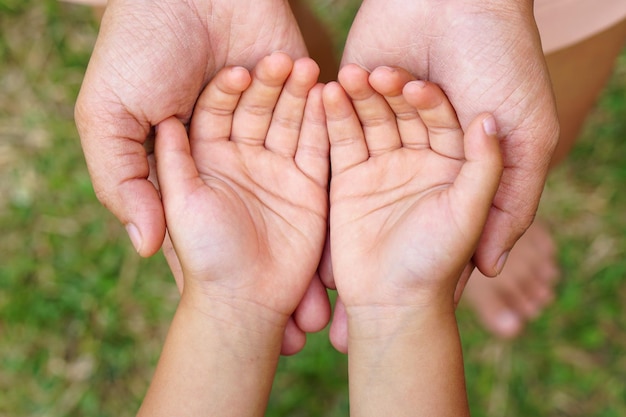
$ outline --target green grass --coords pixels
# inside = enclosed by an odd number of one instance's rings
[[[159,256],[145,260],[135,255],[121,226],[94,198],[73,121],[73,105],[98,28],[87,9],[47,0],[0,0],[0,417],[43,416],[134,416],[149,382],[178,297],[164,260]],[[459,312],[466,362],[469,396],[474,416],[626,416],[626,316],[623,306],[626,295],[626,192],[626,148],[626,55],[569,160],[551,175],[541,212],[554,229],[559,244],[563,278],[556,303],[515,342],[500,342],[485,333],[466,309]],[[267,416],[347,416],[347,359],[332,349],[324,332],[311,336],[306,350],[299,355],[281,360]]]

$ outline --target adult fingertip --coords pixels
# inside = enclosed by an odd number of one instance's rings
[[[140,254],[143,246],[143,240],[142,235],[136,225],[132,223],[128,223],[125,227],[128,235],[134,248],[136,252]]]
[[[482,126],[485,133],[489,136],[496,136],[498,132],[497,127],[497,125],[495,119],[493,115],[486,115],[488,116],[484,118],[482,122]]]
[[[496,273],[499,275],[503,270],[507,260],[510,252],[509,251],[505,251],[498,259],[497,263],[496,264]]]

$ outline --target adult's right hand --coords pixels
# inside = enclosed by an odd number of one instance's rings
[[[88,167],[97,197],[125,226],[138,253],[148,257],[160,249],[165,233],[165,220],[159,193],[148,179],[149,167],[146,151],[143,146],[153,127],[173,115],[187,124],[202,87],[225,65],[242,65],[250,68],[262,57],[275,50],[287,51],[294,59],[308,54],[292,13],[285,0],[184,0],[111,0],[103,17],[100,33],[76,105],[76,121]]]

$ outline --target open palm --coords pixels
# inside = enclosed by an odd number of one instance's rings
[[[185,276],[185,291],[190,287],[216,288],[263,304],[289,317],[298,304],[317,268],[326,236],[327,213],[328,144],[323,123],[320,86],[310,91],[317,77],[317,68],[311,60],[297,62],[292,71],[291,61],[285,54],[275,54],[262,61],[256,68],[250,86],[244,69],[227,69],[203,93],[192,122],[190,150],[182,124],[174,120],[159,128],[157,143],[157,168],[165,205],[168,228]]]
[[[462,131],[452,108],[440,89],[433,84],[417,82],[407,84],[411,77],[405,72],[382,69],[375,72],[368,78],[382,95],[369,86],[365,71],[355,66],[347,66],[340,75],[340,80],[351,98],[352,104],[339,85],[328,85],[324,95],[331,146],[332,183],[330,191],[331,213],[331,251],[336,284],[345,306],[426,302],[428,297],[439,294],[445,295],[452,305],[454,291],[460,274],[472,255],[498,183],[501,166],[497,142],[494,137],[487,137],[481,125],[485,115],[473,122],[465,135]]]

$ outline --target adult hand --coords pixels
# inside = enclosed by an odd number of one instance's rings
[[[501,271],[509,251],[533,220],[544,184],[549,162],[558,138],[558,124],[552,92],[533,15],[532,1],[506,0],[481,0],[408,2],[401,0],[365,0],[349,33],[342,64],[356,63],[370,70],[381,65],[395,65],[409,69],[417,77],[439,83],[452,103],[464,130],[480,112],[491,112],[499,125],[505,170],[482,236],[473,260],[484,275],[495,276]]]
[[[97,197],[125,226],[138,253],[143,256],[151,256],[160,248],[165,234],[164,214],[158,190],[147,178],[150,171],[147,154],[143,146],[153,127],[172,115],[187,123],[201,89],[225,65],[241,65],[251,69],[263,56],[276,49],[285,51],[295,58],[307,55],[303,39],[286,1],[280,0],[257,1],[243,0],[238,2],[211,0],[166,1],[162,0],[109,0],[100,32],[76,105],[76,121],[87,163]],[[295,353],[304,346],[304,332],[317,330],[328,322],[328,301],[318,282],[313,282],[312,287],[306,294],[285,334],[286,353]],[[164,251],[176,277],[178,261],[167,241]],[[182,292],[182,279],[176,280]]]
[[[76,106],[76,121],[87,163],[97,197],[125,226],[138,253],[143,256],[150,256],[160,248],[165,234],[164,214],[158,192],[148,180],[149,166],[143,144],[154,126],[173,115],[186,123],[189,119],[200,91],[219,69],[227,65],[242,65],[250,68],[262,57],[274,50],[284,50],[294,58],[306,56],[306,48],[287,3],[282,0],[255,1],[251,0],[233,1],[203,0],[172,1],[158,0],[115,0],[109,2],[97,41]]]

